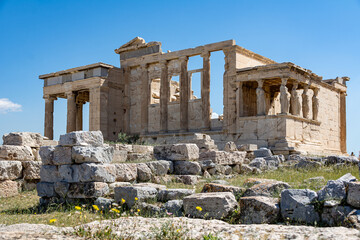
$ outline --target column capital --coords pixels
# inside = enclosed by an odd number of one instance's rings
[[[282,77],[281,79],[281,83],[282,85],[286,85],[288,80],[289,80],[289,77]]]
[[[299,83],[296,79],[293,83],[293,85],[292,89],[295,90],[298,88]]]
[[[231,47],[227,47],[227,48],[222,49],[225,55],[225,57],[232,52],[232,48]]]
[[[148,66],[148,64],[146,63],[144,63],[140,65],[141,70],[147,70]]]
[[[179,59],[181,62],[188,61],[189,57],[187,56],[180,56]]]
[[[74,97],[75,95],[76,94],[72,91],[67,91],[69,92],[65,92],[66,97]]]
[[[202,57],[206,59],[209,59],[211,55],[212,54],[208,51],[204,51],[199,55]]]
[[[258,88],[263,88],[263,86],[265,79],[259,79],[257,80],[256,80],[258,84]]]
[[[159,62],[163,68],[165,66],[168,64],[168,61],[164,59],[160,60]]]
[[[56,96],[48,95],[44,95],[43,98],[44,99],[47,101],[52,101],[57,100],[57,97]]]
[[[316,96],[317,96],[320,90],[319,88],[314,88],[312,89],[315,97]]]

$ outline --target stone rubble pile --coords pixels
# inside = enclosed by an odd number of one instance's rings
[[[38,133],[24,132],[14,132],[3,135],[3,144],[0,148],[0,197],[8,197],[16,195],[22,190],[31,190],[36,187],[36,183],[41,179],[39,174],[41,166],[41,160],[39,154],[39,149],[47,140]]]

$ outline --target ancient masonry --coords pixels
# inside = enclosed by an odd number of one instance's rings
[[[89,130],[101,130],[106,140],[115,140],[120,132],[131,134],[139,134],[145,140],[162,144],[191,138],[194,132],[207,133],[221,150],[227,141],[233,141],[237,144],[256,144],[260,147],[270,148],[274,153],[287,155],[297,152],[322,155],[346,153],[346,82],[350,79],[344,76],[326,80],[308,70],[289,62],[279,63],[236,45],[234,39],[173,52],[162,53],[160,41],[146,43],[144,39],[137,37],[114,51],[120,55],[121,68],[102,63],[97,63],[39,76],[44,80],[45,118],[45,136],[53,140],[53,123],[54,99],[67,98],[67,132],[82,130],[82,105],[89,101]],[[222,51],[225,57],[223,80],[223,90],[219,89],[219,95],[223,94],[223,116],[217,119],[211,119],[212,113],[210,106],[210,66],[211,52]],[[197,99],[193,94],[191,87],[193,73],[201,73],[201,96]],[[195,56],[202,56],[204,66],[200,69],[188,70],[188,60]],[[179,82],[173,80],[174,76],[179,76]]]

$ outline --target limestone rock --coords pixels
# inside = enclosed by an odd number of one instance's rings
[[[325,207],[322,212],[321,217],[323,224],[333,227],[337,226],[344,225],[344,222],[349,213],[353,210],[351,207],[347,206],[336,206],[334,207]]]
[[[345,183],[351,182],[355,182],[357,181],[356,177],[355,177],[350,173],[348,173],[344,175],[338,179],[337,180],[343,181]]]
[[[202,191],[201,191],[202,193],[213,192],[231,192],[235,195],[233,196],[239,196],[246,190],[243,188],[234,186],[217,184],[215,183],[206,183],[203,187]]]
[[[201,160],[203,161],[199,161],[199,163],[203,171],[206,171],[211,168],[215,168],[216,165],[214,164],[212,160]]]
[[[73,148],[69,147],[56,146],[54,150],[53,160],[53,164],[56,165],[62,165],[69,164],[73,164],[72,155],[72,149]]]
[[[229,192],[217,192],[215,193],[201,193],[195,194],[188,196],[183,199],[183,203],[185,215],[187,215],[198,218],[222,219],[230,214],[238,205],[238,204],[233,194]],[[201,211],[195,207],[201,207]]]
[[[118,168],[113,164],[102,164],[88,163],[84,163],[82,164],[73,166],[75,171],[75,175],[78,175],[78,181],[81,182],[109,182],[107,183],[115,182],[115,179],[118,179]],[[119,181],[123,181],[121,180],[116,180]],[[135,170],[136,172],[136,167]]]
[[[61,136],[60,134],[59,145],[64,146],[85,146],[90,145],[95,147],[98,146],[102,146],[104,142],[103,141],[103,136],[101,131],[74,131],[76,132],[72,132],[62,135]]]
[[[137,177],[138,181],[142,182],[146,182],[151,180],[152,175],[152,171],[151,170],[146,163],[138,163],[137,166]]]
[[[242,144],[238,146],[238,151],[244,151],[251,152],[257,150],[258,150],[258,146],[255,144]]]
[[[116,167],[116,179],[114,180],[121,182],[128,182],[135,181],[137,178],[137,165],[135,164],[129,164],[123,163],[125,164],[114,164]]]
[[[272,155],[272,154],[270,150],[266,148],[261,148],[253,151],[256,158],[260,158],[273,156]]]
[[[114,200],[113,199],[109,199],[101,197],[99,197],[94,201],[94,205],[98,206],[99,209],[103,209],[107,210],[111,209],[111,206],[113,202],[114,204]]]
[[[57,166],[49,165],[42,165],[40,171],[40,175],[41,181],[46,182],[55,182],[60,181],[60,174],[59,174]]]
[[[256,158],[251,161],[249,165],[250,167],[254,167],[257,168],[261,170],[267,169],[267,163],[265,159],[263,158],[259,158],[261,157],[257,158]]]
[[[24,132],[13,132],[3,135],[3,145],[11,145],[24,146],[35,147],[39,147],[42,145],[43,141],[43,137],[40,133]]]
[[[125,201],[125,204],[130,208],[131,208],[135,205],[136,201],[140,201],[138,202],[144,201],[157,199],[156,198],[158,192],[155,188],[151,187],[145,187],[133,186],[125,187],[127,186],[123,187],[117,187],[114,189],[115,195],[115,202],[120,203],[122,203],[122,199],[126,200]],[[134,200],[136,196],[137,200]]]
[[[137,183],[132,185],[135,187],[149,187],[154,188],[158,191],[167,189],[166,188],[166,186],[164,185],[152,183]]]
[[[31,161],[35,160],[35,157],[32,151],[32,149],[28,146],[21,146],[7,145],[3,145],[1,146],[0,147],[0,159],[8,160],[27,161]]]
[[[145,215],[158,216],[162,215],[162,210],[158,205],[146,203],[147,202],[139,202],[137,208],[140,209],[143,214],[145,213]]]
[[[202,152],[199,159],[202,160],[208,160],[208,159],[212,160],[214,164],[219,165],[228,165],[241,164],[245,160],[246,152],[242,152],[238,151],[234,152],[216,151],[209,151],[207,152]]]
[[[72,158],[75,162],[76,163],[109,163],[112,161],[113,155],[113,147],[106,147],[78,146],[74,146],[72,149]]]
[[[187,196],[191,195],[195,193],[195,190],[189,189],[167,189],[165,190],[160,190],[158,194],[158,201],[165,202],[169,201],[170,200],[175,200],[182,199],[186,196]]]
[[[39,154],[41,158],[43,165],[53,165],[53,161],[55,146],[42,146],[41,148],[40,146]]]
[[[315,177],[307,179],[304,180],[304,183],[313,184],[319,185],[320,186],[324,184],[325,184],[325,178],[322,176],[318,176],[320,177]]]
[[[161,160],[157,160],[159,161],[146,162],[147,166],[151,169],[152,173],[157,176],[163,176],[167,174],[167,173],[171,171],[172,165],[173,164],[171,161]]]
[[[70,187],[70,183],[66,182],[57,182],[53,184],[54,191],[61,197],[64,198],[66,197]]]
[[[330,165],[334,165],[339,163],[350,164],[357,164],[359,163],[359,159],[358,159],[354,156],[328,156],[327,158],[326,156],[325,164]]]
[[[256,170],[257,168],[249,166],[250,165],[245,164],[241,164],[240,169],[240,174],[247,174],[256,173]]]
[[[319,162],[303,160],[303,159],[298,162],[300,163],[295,164],[294,166],[295,168],[310,169],[314,169],[319,168],[323,165]]]
[[[176,176],[175,180],[176,182],[180,182],[186,185],[196,185],[198,181],[198,180],[197,176],[193,175],[179,175],[177,176]]]
[[[346,190],[344,182],[340,180],[331,180],[327,182],[326,186],[317,192],[318,196],[318,200],[321,201],[335,200],[339,202],[339,203],[346,198]]]
[[[199,149],[196,144],[172,144],[174,145],[169,145],[155,146],[154,149],[154,156],[156,159],[163,160],[197,160],[199,157]]]
[[[130,186],[131,186],[131,183],[127,182],[113,182],[115,183],[110,183],[108,184],[110,192],[111,191],[113,191],[115,187]]]
[[[229,142],[228,142],[225,144],[224,151],[229,152],[233,152],[237,151],[237,147],[235,143],[231,141]]]
[[[284,182],[268,179],[263,179],[263,181],[252,186],[245,191],[244,196],[248,197],[249,196],[261,196],[272,197],[276,196],[280,194],[282,190],[290,188],[290,185]]]
[[[42,164],[42,162],[38,161],[26,161],[22,163],[23,165],[24,170],[23,171],[23,178],[27,180],[31,180],[40,179],[40,171]]]
[[[39,197],[52,197],[56,196],[56,194],[54,190],[54,183],[43,182],[39,182],[37,185],[37,192]]]
[[[86,183],[71,183],[68,190],[67,197],[72,198],[95,198],[103,196],[109,192],[109,188],[107,183],[101,182],[88,182]]]
[[[186,161],[175,161],[173,162],[174,166],[174,173],[180,175],[197,175],[201,173],[201,167],[199,163],[198,162]]]
[[[239,199],[240,207],[240,219],[241,223],[246,224],[256,224],[273,223],[277,223],[280,216],[280,212],[279,199],[261,196],[254,196],[250,197],[243,197]]]
[[[0,161],[0,181],[5,180],[12,180],[17,179],[22,177],[22,168],[23,170],[22,163],[19,161]]]
[[[349,182],[348,185],[347,203],[348,204],[356,208],[360,208],[360,182]]]
[[[0,198],[5,197],[10,197],[18,195],[19,191],[18,187],[18,183],[14,181],[10,180],[3,180],[5,181],[0,181]]]
[[[307,189],[286,189],[281,192],[281,214],[284,219],[288,219],[292,221],[297,222],[309,224],[313,224],[316,222],[318,223],[320,219],[319,214],[315,210],[314,206],[310,204],[317,199],[317,193],[311,190]]]
[[[112,163],[122,163],[127,161],[128,153],[127,151],[119,150],[114,150],[113,159],[112,158]]]
[[[153,153],[154,146],[142,145],[133,145],[132,148],[132,152],[136,153],[145,154],[152,155]]]
[[[163,209],[166,213],[170,213],[174,216],[179,217],[183,215],[183,200],[170,200],[163,205]]]

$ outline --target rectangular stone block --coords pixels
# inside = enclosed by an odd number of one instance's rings
[[[125,164],[114,164],[116,167],[116,181],[121,182],[131,182],[136,180],[137,178],[137,164],[133,164],[129,163],[128,164],[124,163]]]
[[[106,182],[110,183],[115,181],[117,174],[117,169],[115,165],[113,164],[100,164],[88,163],[84,163],[82,164],[73,166],[75,179],[77,175],[78,177],[79,182]]]
[[[27,162],[22,162],[23,169],[23,178],[27,180],[36,180],[40,179],[40,171],[42,164],[42,162],[40,161],[25,161]]]
[[[41,146],[43,141],[43,137],[40,133],[24,132],[14,132],[3,135],[3,145],[11,145],[24,146],[35,147],[39,147]]]
[[[62,165],[71,164],[73,163],[72,156],[72,148],[70,147],[56,146],[54,150],[53,164],[56,165]]]
[[[56,195],[55,191],[54,190],[54,183],[44,182],[41,182],[37,183],[37,192],[39,197],[55,197]]]
[[[4,180],[6,181],[0,181],[0,198],[5,197],[10,197],[18,195],[19,191],[18,183],[14,181],[8,180]]]
[[[101,182],[89,182],[87,183],[71,183],[67,192],[67,197],[70,198],[82,198],[80,199],[87,198],[94,198],[101,197],[105,195],[109,192],[109,188],[107,183]]]
[[[72,158],[75,162],[76,163],[109,163],[112,161],[113,157],[114,151],[113,147],[109,146],[105,147],[99,147],[85,146],[87,147],[79,146],[74,146],[72,149]]]
[[[114,150],[113,159],[112,158],[112,163],[119,163],[126,162],[127,160],[128,152],[124,150]]]
[[[144,201],[152,199],[152,200],[156,199],[158,191],[155,188],[151,187],[130,186],[129,186],[126,186],[122,187],[116,187],[114,188],[115,198],[115,202],[122,203],[122,199],[126,200],[125,201],[125,204],[130,208],[134,206],[136,202],[137,201]],[[135,196],[138,199],[138,200],[135,200]]]
[[[41,148],[40,146],[39,154],[43,165],[53,165],[53,161],[54,155],[55,146],[42,146]]]
[[[131,150],[135,153],[146,154],[152,155],[153,153],[154,146],[153,148],[153,146],[141,145],[133,145],[133,150]]]
[[[155,146],[154,149],[154,157],[159,160],[197,160],[199,157],[199,149],[197,145],[195,144],[172,144],[174,145],[169,145]]]
[[[46,182],[55,182],[60,181],[60,176],[58,171],[58,167],[57,166],[47,165],[43,165],[40,170],[40,175],[41,181]]]
[[[229,165],[240,164],[244,162],[246,156],[246,152],[238,151],[233,152],[217,151],[210,151],[208,152],[204,152],[200,154],[200,160],[212,160],[214,164],[223,165]]]
[[[22,177],[22,165],[20,161],[0,161],[0,180],[12,180],[17,179]]]
[[[35,156],[33,154],[32,149],[28,146],[23,146],[7,145],[3,145],[1,146],[0,147],[0,159],[10,160],[27,161],[31,161],[35,160]]]
[[[59,145],[66,146],[89,146],[87,145],[94,146],[102,146],[104,142],[103,141],[103,136],[101,131],[76,131],[74,132],[69,133],[62,135],[61,136],[60,134]]]

